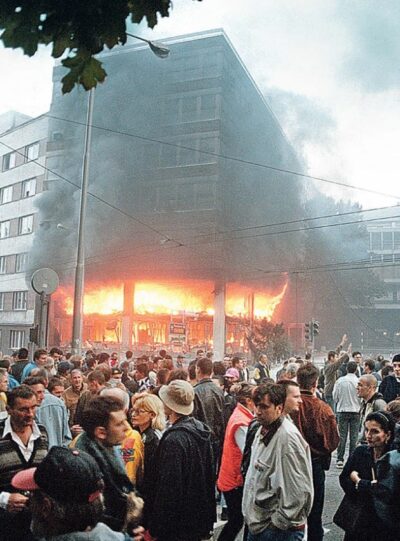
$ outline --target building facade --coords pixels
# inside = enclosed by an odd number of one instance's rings
[[[374,222],[367,225],[369,236],[369,258],[375,272],[384,284],[386,291],[384,296],[374,299],[373,306],[366,314],[370,321],[370,326],[362,331],[362,341],[364,349],[368,351],[375,349],[396,352],[400,350],[400,221],[394,218]]]
[[[85,318],[84,337],[97,341],[115,330],[124,343],[137,342],[139,335],[152,338],[154,311],[150,308],[138,314],[132,297],[145,280],[153,293],[161,282],[173,292],[173,285],[191,285],[195,294],[204,287],[204,295],[214,297],[214,320],[224,318],[225,295],[230,284],[244,284],[251,276],[250,289],[260,288],[274,297],[284,289],[287,277],[280,272],[266,276],[256,268],[268,268],[278,255],[282,266],[296,263],[301,234],[285,239],[285,251],[279,238],[244,237],[234,231],[262,223],[279,222],[302,211],[302,190],[298,179],[278,170],[301,170],[301,165],[268,104],[224,32],[217,30],[164,40],[172,52],[166,61],[153,56],[148,47],[141,44],[116,48],[100,56],[108,74],[106,82],[95,89],[92,140],[89,167],[90,182],[86,218],[86,291],[98,292],[105,287],[122,287],[125,292],[123,307],[104,315],[104,305]],[[64,97],[61,93],[61,79],[65,72],[60,65],[54,69],[54,88],[50,112],[47,163],[51,188],[40,208],[41,221],[52,223],[55,213],[61,226],[40,228],[34,236],[33,268],[50,266],[58,272],[63,291],[72,289],[76,241],[76,235],[88,95],[79,88]],[[62,346],[70,339],[66,330],[71,328],[70,315],[61,303],[54,307],[54,335]],[[174,309],[174,322],[185,310],[185,306]],[[219,341],[226,339],[222,331]]]
[[[31,250],[34,232],[39,226],[35,202],[38,196],[45,188],[44,171],[48,120],[44,115],[33,119],[15,112],[10,112],[0,116],[0,293],[0,351],[4,354],[8,354],[22,346],[26,347],[29,339],[29,330],[34,321],[34,313],[35,295],[28,283],[26,272],[29,267],[29,254]]]

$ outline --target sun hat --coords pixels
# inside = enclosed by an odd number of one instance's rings
[[[174,380],[168,385],[162,386],[159,391],[159,397],[168,408],[177,413],[183,415],[189,415],[193,412],[194,392],[192,385],[186,381],[180,380]]]
[[[22,470],[13,477],[11,483],[14,488],[27,491],[41,490],[59,502],[69,502],[76,501],[82,503],[94,501],[100,494],[104,487],[101,471],[93,457],[82,451],[75,449],[70,449],[58,446],[53,446],[38,467]]]

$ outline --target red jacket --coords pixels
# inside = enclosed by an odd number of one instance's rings
[[[339,435],[335,416],[330,407],[320,399],[315,396],[311,391],[301,390],[302,403],[299,412],[290,415],[302,435],[310,447],[312,458],[324,458],[330,455],[337,447],[339,443]]]
[[[243,478],[240,469],[243,455],[235,440],[235,432],[242,426],[248,426],[254,417],[249,410],[239,403],[236,407],[229,419],[225,434],[222,457],[217,486],[220,491],[225,492],[232,490],[243,485]]]

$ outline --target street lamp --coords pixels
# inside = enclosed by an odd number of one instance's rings
[[[85,129],[85,137],[83,161],[79,219],[77,245],[77,260],[75,272],[74,297],[71,348],[73,354],[80,354],[82,347],[83,308],[84,288],[84,276],[85,266],[84,243],[84,231],[87,201],[87,194],[89,178],[90,150],[91,145],[94,96],[94,88],[89,90],[86,122]],[[159,43],[128,33],[125,34],[147,43],[154,54],[160,58],[167,58],[170,52],[169,48]]]
[[[168,57],[170,53],[170,49],[164,45],[158,42],[149,40],[145,38],[126,32],[126,35],[147,43],[154,54],[160,58],[166,58]]]

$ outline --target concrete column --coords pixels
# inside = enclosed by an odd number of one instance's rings
[[[122,347],[125,349],[131,349],[132,347],[133,313],[134,315],[134,282],[130,281],[126,281],[124,284],[124,289],[123,293],[124,297],[124,302],[122,322],[122,338],[121,336]]]
[[[226,290],[224,282],[215,283],[214,294],[214,307],[213,330],[213,350],[214,354],[213,359],[215,361],[222,361],[225,353],[226,334],[225,317],[225,296]]]

